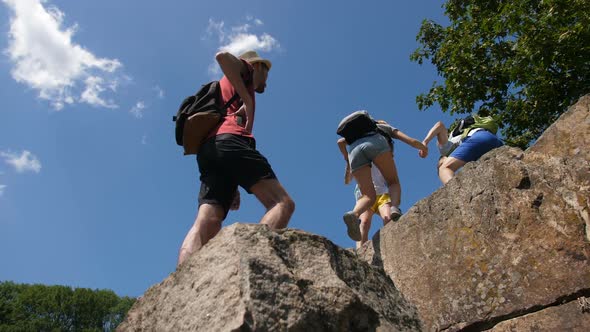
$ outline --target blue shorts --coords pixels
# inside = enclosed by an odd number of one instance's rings
[[[463,141],[449,156],[465,162],[469,162],[477,160],[484,154],[493,149],[503,145],[502,141],[495,135],[485,130],[479,130],[471,136],[466,137]]]
[[[375,157],[387,151],[391,151],[391,147],[385,138],[380,133],[360,138],[355,141],[348,147],[351,170],[353,172],[366,165],[370,165]]]

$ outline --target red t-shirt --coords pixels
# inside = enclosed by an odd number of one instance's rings
[[[213,133],[209,137],[216,136],[222,134],[233,134],[253,138],[252,133],[246,130],[245,126],[246,122],[245,116],[242,115],[241,124],[238,124],[238,118],[240,117],[234,114],[243,104],[242,100],[239,98],[235,101],[227,108],[227,115]],[[226,76],[223,76],[220,81],[222,106],[226,104],[236,92],[233,86]],[[247,82],[246,87],[253,101],[254,109],[252,113],[254,115],[255,107],[255,94],[254,87],[252,83],[253,69],[252,65],[245,60],[241,59],[241,60],[247,67],[247,73],[242,75],[244,82]],[[254,119],[250,119],[252,122]]]

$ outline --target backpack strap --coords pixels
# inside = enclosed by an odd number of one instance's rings
[[[233,96],[230,99],[223,107],[224,110],[228,108],[228,107],[240,97],[238,93],[236,91]]]
[[[240,97],[236,91],[232,97],[230,99],[223,107],[224,110],[228,108],[231,104],[240,98]],[[244,80],[244,83],[246,87],[253,83],[252,74],[253,73],[249,73],[248,77]]]

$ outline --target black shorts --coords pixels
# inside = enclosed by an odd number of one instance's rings
[[[242,187],[251,194],[250,188],[259,181],[265,179],[275,179],[276,176],[266,158],[255,149],[255,139],[229,134],[223,134],[211,138],[204,142],[197,156],[197,160],[200,173],[201,186],[199,194],[199,205],[206,203],[221,205],[227,215],[238,185]]]

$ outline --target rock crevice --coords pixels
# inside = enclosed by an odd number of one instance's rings
[[[549,308],[562,306],[571,303],[579,303],[590,296],[590,288],[588,289],[583,289],[573,294],[562,296],[552,303],[544,305],[537,305],[510,313],[502,316],[495,317],[491,319],[474,322],[468,325],[464,323],[459,323],[449,327],[445,327],[440,331],[446,331],[444,332],[452,331],[473,332],[478,331],[493,330],[493,328],[503,322],[514,320],[514,319],[532,314],[537,313]],[[586,312],[583,305],[578,305],[580,313]],[[588,318],[590,322],[590,317],[588,317]]]

